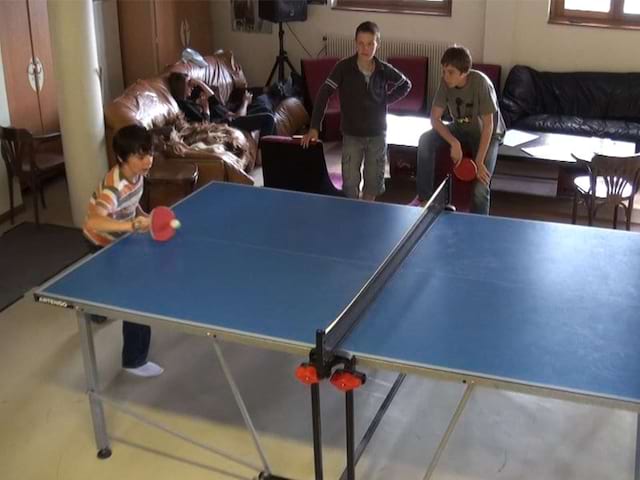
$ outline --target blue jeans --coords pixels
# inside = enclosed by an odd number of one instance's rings
[[[364,158],[364,183],[363,194],[374,197],[384,193],[385,189],[384,182],[384,176],[386,160],[386,136],[362,137],[343,135],[342,150],[342,163],[343,193],[350,198],[359,198],[362,162]]]
[[[123,339],[122,360],[122,368],[138,368],[146,363],[149,350],[151,335],[151,329],[148,325],[143,325],[131,322],[123,321],[122,328]]]
[[[434,171],[437,152],[441,148],[450,148],[448,143],[434,129],[420,136],[417,157],[417,192],[420,200],[428,200],[434,192]],[[456,128],[455,125],[448,125],[449,131],[461,144],[463,152],[471,152],[472,158],[476,156],[480,141],[480,131],[476,130]],[[490,200],[490,187],[477,180],[474,181],[471,213],[489,214]],[[495,167],[498,152],[499,140],[494,137],[490,142],[484,164],[491,176]]]

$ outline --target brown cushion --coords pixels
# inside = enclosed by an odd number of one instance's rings
[[[277,134],[283,136],[290,136],[304,131],[309,122],[309,116],[302,102],[296,98],[292,97],[283,100],[278,106],[275,111],[276,126]]]

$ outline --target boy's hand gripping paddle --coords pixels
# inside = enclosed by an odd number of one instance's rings
[[[473,181],[476,177],[477,173],[477,167],[471,158],[463,157],[461,161],[454,167],[453,172],[454,174],[459,180],[467,182]]]
[[[156,207],[151,211],[150,234],[154,240],[163,242],[169,240],[174,236],[176,231],[181,226],[180,221],[176,219],[174,212],[169,207]]]

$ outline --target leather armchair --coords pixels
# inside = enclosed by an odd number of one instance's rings
[[[105,109],[106,137],[110,165],[115,164],[116,160],[112,150],[112,137],[118,129],[129,124],[139,124],[151,129],[161,131],[177,119],[180,111],[168,88],[168,77],[171,72],[182,72],[203,81],[219,94],[221,100],[227,103],[234,93],[247,87],[247,81],[241,68],[235,61],[232,52],[220,51],[205,58],[208,66],[202,67],[189,63],[180,62],[170,66],[157,77],[138,81],[126,89],[122,95],[111,102]],[[242,156],[238,156],[238,151],[229,151],[225,145],[217,145],[218,148],[202,150],[197,148],[171,149],[167,148],[166,138],[159,135],[157,148],[161,163],[170,162],[188,162],[197,164],[199,174],[197,186],[201,186],[213,180],[252,184],[253,180],[248,174],[254,165],[257,153],[257,143],[251,135],[238,130],[229,128],[233,133],[231,143],[240,144],[244,147]],[[275,107],[276,127],[279,134],[291,135],[301,132],[308,123],[308,114],[300,101],[294,98],[287,98]],[[153,176],[153,168],[149,175]]]

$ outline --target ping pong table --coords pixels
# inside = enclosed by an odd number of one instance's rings
[[[100,393],[90,317],[94,314],[178,329],[210,338],[261,459],[261,467],[207,446],[199,445],[259,470],[261,478],[280,478],[271,471],[246,408],[219,347],[218,338],[305,355],[317,377],[311,384],[316,479],[323,478],[318,382],[338,372],[358,379],[360,365],[465,382],[465,391],[424,477],[429,478],[476,384],[636,411],[640,410],[640,292],[637,285],[640,268],[640,235],[633,233],[584,227],[447,212],[445,184],[424,209],[212,182],[174,207],[183,227],[169,243],[155,243],[147,235],[131,234],[59,275],[34,291],[37,301],[77,310],[92,418],[99,458],[111,455],[102,402],[114,403]],[[355,464],[362,449],[354,452],[353,395],[355,387],[346,387],[347,429],[347,478],[355,478]],[[252,292],[245,287],[248,276],[256,286]]]

